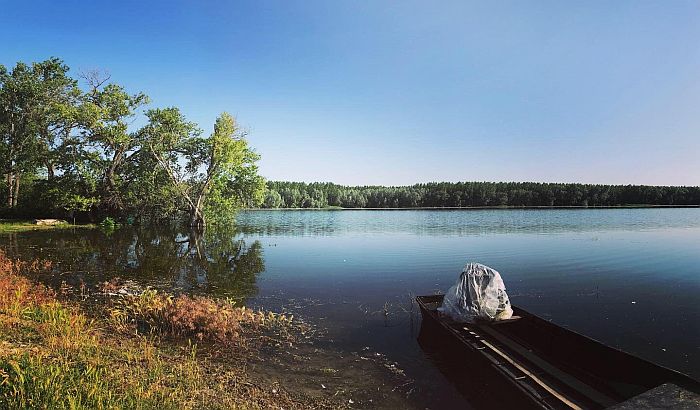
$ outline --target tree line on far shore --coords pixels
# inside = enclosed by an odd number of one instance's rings
[[[406,208],[429,207],[477,207],[582,206],[586,207],[638,205],[700,205],[700,187],[669,186],[614,185],[514,182],[446,182],[417,184],[409,186],[346,186],[329,183],[316,183],[269,181],[262,208],[321,208],[332,207],[355,208]]]
[[[256,173],[258,156],[248,145],[245,132],[231,115],[223,113],[216,119],[213,132],[208,137],[176,107],[148,108],[149,99],[143,92],[131,93],[103,73],[95,71],[81,73],[79,79],[69,74],[69,67],[57,58],[29,64],[20,62],[10,69],[0,64],[0,163],[5,185],[0,191],[0,217],[67,217],[78,215],[80,219],[99,220],[106,217],[126,219],[186,220],[193,226],[202,228],[207,220],[220,219],[229,220],[228,215],[237,208],[257,206],[263,200],[264,180]]]

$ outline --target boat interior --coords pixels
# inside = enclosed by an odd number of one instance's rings
[[[512,318],[504,321],[472,324],[457,323],[436,309],[442,304],[442,295],[418,297],[418,302],[425,315],[429,315],[443,329],[454,336],[462,345],[490,363],[491,367],[513,386],[532,399],[539,407],[555,409],[566,408],[574,409],[607,408],[667,382],[694,389],[696,382],[682,374],[646,361],[549,322],[516,307]]]

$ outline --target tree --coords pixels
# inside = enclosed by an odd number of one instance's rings
[[[611,186],[575,184],[502,182],[498,183],[484,182],[432,183],[394,187],[372,186],[343,186],[330,183],[314,183],[271,181],[267,183],[268,192],[266,198],[265,207],[270,207],[277,192],[282,198],[282,207],[323,207],[329,205],[338,205],[350,208],[375,207],[379,208],[390,207],[408,208],[421,206],[425,207],[466,206],[596,206],[628,204],[683,204],[687,205],[700,203],[700,187]]]
[[[149,123],[142,131],[143,149],[147,149],[157,163],[166,173],[172,186],[180,198],[188,215],[190,226],[199,229],[203,229],[206,223],[207,208],[215,208],[218,214],[225,214],[241,206],[258,205],[262,202],[264,189],[264,180],[258,175],[255,163],[260,157],[248,146],[244,133],[230,114],[224,113],[217,118],[213,132],[209,138],[202,138],[200,130],[192,123],[187,121],[177,108],[148,110]]]
[[[273,190],[267,190],[263,204],[265,208],[279,208],[283,206],[283,200],[281,196],[277,191]]]
[[[106,84],[110,77],[93,72],[84,76],[91,89],[83,96],[83,103],[80,108],[80,121],[83,128],[83,137],[79,142],[85,159],[90,162],[99,182],[100,208],[108,214],[118,214],[124,210],[124,203],[122,198],[120,173],[125,165],[134,160],[140,151],[138,134],[128,131],[128,126],[139,109],[148,103],[148,97],[144,93],[129,94],[120,86],[112,83]]]
[[[80,195],[75,194],[67,196],[63,202],[63,208],[70,212],[73,218],[73,222],[75,225],[75,213],[88,211],[94,204],[98,202],[97,198],[88,197],[84,197]]]
[[[47,175],[53,176],[52,156],[57,133],[63,132],[70,127],[65,120],[78,94],[77,83],[67,75],[68,68],[60,59],[52,58],[45,61],[29,65],[19,62],[9,73],[4,66],[0,66],[0,159],[7,183],[7,206],[11,208],[16,206],[19,197],[20,181],[24,174],[33,174],[41,163],[47,166]]]

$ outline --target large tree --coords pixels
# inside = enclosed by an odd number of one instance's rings
[[[138,135],[128,128],[141,107],[148,103],[148,98],[144,93],[129,94],[122,86],[107,82],[110,78],[93,72],[85,76],[89,86],[79,110],[83,136],[80,142],[83,156],[89,163],[90,169],[98,174],[100,207],[107,214],[121,214],[124,210],[123,193],[120,189],[122,184],[121,172],[126,164],[135,159],[140,151]]]
[[[19,196],[20,182],[24,175],[33,174],[39,166],[44,166],[49,177],[53,177],[56,148],[61,138],[71,132],[74,125],[72,114],[79,93],[76,81],[67,75],[69,68],[58,58],[52,58],[45,61],[28,65],[20,62],[10,71],[0,65],[0,159],[7,184],[7,207],[16,207]]]
[[[230,114],[224,113],[217,118],[213,133],[208,137],[202,137],[201,132],[194,123],[187,121],[177,108],[152,109],[146,113],[150,123],[141,130],[143,149],[147,149],[158,165],[167,175],[174,192],[178,195],[184,209],[188,215],[190,226],[200,229],[205,227],[207,216],[219,216],[228,215],[230,211],[238,207],[248,205],[256,206],[261,203],[264,190],[264,180],[258,175],[255,163],[260,157],[248,146],[245,133]]]

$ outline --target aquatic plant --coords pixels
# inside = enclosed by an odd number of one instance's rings
[[[110,217],[105,217],[98,225],[98,226],[104,233],[108,234],[108,235],[112,233],[117,229],[121,227],[121,226],[117,221]]]

